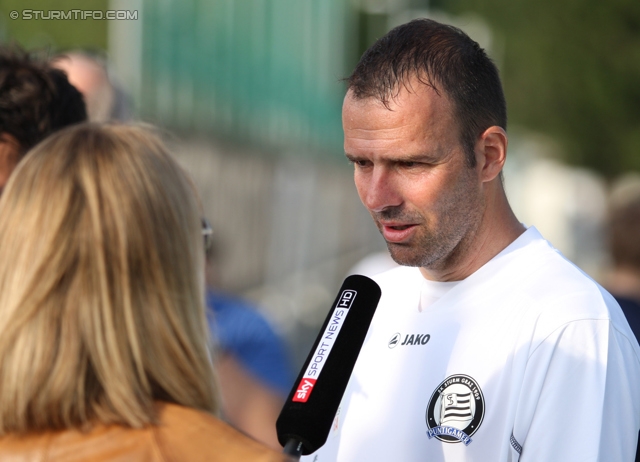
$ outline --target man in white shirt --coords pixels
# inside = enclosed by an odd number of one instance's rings
[[[640,419],[640,348],[617,304],[605,290],[565,259],[533,228],[525,229],[512,212],[503,189],[501,173],[507,153],[506,106],[497,69],[481,48],[460,30],[428,20],[417,20],[398,27],[374,44],[363,56],[349,80],[343,110],[346,156],[354,163],[357,192],[386,241],[392,258],[403,266],[375,277],[382,289],[382,298],[325,447],[304,459],[315,461],[480,461],[485,462],[630,461],[634,458]]]

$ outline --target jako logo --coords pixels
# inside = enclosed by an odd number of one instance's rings
[[[391,349],[395,348],[399,343],[401,338],[401,334],[399,333],[395,333],[397,334],[394,334],[390,341],[389,340],[388,347]]]
[[[414,345],[425,345],[429,342],[430,338],[430,334],[406,334],[402,342],[400,344],[401,334],[396,332],[392,337],[388,344],[389,348],[394,348],[399,345],[401,346]]]

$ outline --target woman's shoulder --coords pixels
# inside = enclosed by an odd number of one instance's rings
[[[77,462],[89,460],[96,462],[106,462],[118,460],[142,460],[152,462],[162,460],[162,455],[153,438],[153,434],[148,428],[138,429],[128,428],[116,425],[95,425],[88,431],[75,430],[46,431],[22,435],[10,434],[0,438],[0,460],[10,460],[17,462],[40,460],[49,460],[61,462]]]
[[[97,425],[87,432],[72,430],[54,432],[50,431],[23,435],[10,435],[0,438],[0,460],[11,460],[17,462],[37,460],[52,460],[60,462],[77,462],[89,460],[96,462],[107,462],[119,460],[176,462],[186,460],[192,461],[227,462],[242,460],[260,462],[283,462],[287,460],[283,455],[245,436],[209,413],[169,403],[158,403],[159,424],[140,429],[135,429],[114,425],[109,426]]]
[[[164,455],[166,460],[179,460],[223,462],[243,460],[261,462],[283,462],[287,460],[281,453],[268,448],[244,435],[216,417],[208,413],[190,408],[167,403],[159,403],[160,424],[153,429],[155,439],[160,451]]]

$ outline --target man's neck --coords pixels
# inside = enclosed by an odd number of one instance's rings
[[[519,221],[513,212],[502,190],[494,196],[493,202],[488,202],[482,220],[475,232],[460,244],[464,248],[450,261],[445,263],[442,268],[420,268],[421,273],[426,279],[445,282],[462,280],[474,273],[513,242],[525,231],[525,227]]]

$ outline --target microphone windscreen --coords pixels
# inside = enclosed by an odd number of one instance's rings
[[[296,381],[275,424],[279,441],[284,446],[291,438],[301,442],[303,446],[302,455],[313,453],[326,442],[329,432],[381,296],[380,287],[370,278],[359,275],[352,275],[345,280]]]

